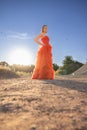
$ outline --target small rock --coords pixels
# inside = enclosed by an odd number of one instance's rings
[[[29,130],[36,130],[36,127],[33,127]]]

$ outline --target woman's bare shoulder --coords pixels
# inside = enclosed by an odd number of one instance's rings
[[[41,32],[38,36],[41,38],[44,36],[43,32],[42,34]]]
[[[43,35],[45,34],[41,33],[39,34],[35,37],[35,40],[40,39],[45,36]]]

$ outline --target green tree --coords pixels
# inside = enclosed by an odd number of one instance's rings
[[[81,67],[83,64],[77,61],[74,61],[72,57],[73,56],[66,56],[64,60],[63,61],[63,66],[61,67],[60,74],[68,74],[72,73]]]
[[[55,63],[53,63],[53,68],[56,72],[59,68],[59,66]]]
[[[63,61],[63,65],[65,66],[70,64],[74,62],[73,58],[71,57],[73,56],[65,56],[65,59]]]

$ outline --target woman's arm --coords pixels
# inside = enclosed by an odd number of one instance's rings
[[[45,45],[45,44],[39,41],[44,35],[41,33],[39,35],[34,38],[34,41],[39,44],[41,45]]]

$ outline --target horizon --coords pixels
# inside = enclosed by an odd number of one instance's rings
[[[11,66],[15,65],[24,66],[31,66],[36,64],[21,64],[13,63],[15,64],[10,64],[6,61],[0,61],[0,64],[2,62],[6,62],[7,64]],[[87,61],[84,63],[81,62],[76,60],[72,59],[73,61],[81,63],[84,65],[87,64]],[[54,63],[52,64],[56,64],[61,67],[62,65],[63,67],[63,63],[60,65],[56,63]],[[72,56],[72,58],[73,58],[73,57]],[[64,59],[63,58],[63,60],[64,60]]]

